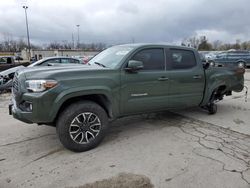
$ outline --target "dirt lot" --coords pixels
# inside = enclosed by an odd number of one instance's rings
[[[165,112],[154,114],[129,117],[113,122],[109,133],[103,143],[96,149],[82,153],[73,153],[63,148],[56,135],[54,128],[45,126],[27,125],[16,120],[7,114],[7,107],[9,94],[0,95],[0,187],[102,187],[111,187],[110,184],[120,187],[164,187],[188,187],[192,188],[199,187],[231,188],[250,187],[250,97],[246,103],[243,92],[234,94],[218,104],[218,114],[210,116],[199,108],[175,112]],[[246,84],[250,89],[250,72],[246,72]]]

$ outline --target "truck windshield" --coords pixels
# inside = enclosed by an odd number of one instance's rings
[[[107,49],[98,54],[89,61],[89,64],[93,65],[95,64],[101,66],[110,68],[114,68],[118,65],[125,55],[127,55],[133,48],[134,47],[122,46],[116,46]]]

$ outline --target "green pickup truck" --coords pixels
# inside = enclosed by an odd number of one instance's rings
[[[129,44],[125,45],[114,46],[103,51],[97,55],[86,65],[67,67],[50,67],[36,68],[36,67],[19,70],[14,76],[12,92],[12,104],[9,105],[9,111],[15,118],[27,123],[34,123],[55,126],[60,140],[65,147],[73,151],[81,152],[94,148],[102,141],[108,129],[109,121],[122,117],[132,115],[167,110],[185,108],[197,106],[207,109],[210,114],[216,113],[217,109],[215,101],[222,100],[224,95],[231,95],[232,91],[239,92],[243,90],[245,69],[238,67],[234,68],[214,67],[209,67],[209,64],[202,62],[198,53],[195,49],[183,47],[155,44]]]

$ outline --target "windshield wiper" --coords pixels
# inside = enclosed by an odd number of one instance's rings
[[[103,67],[107,67],[105,65],[98,62],[95,62],[93,63]]]

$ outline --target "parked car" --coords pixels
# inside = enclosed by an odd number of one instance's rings
[[[87,56],[75,56],[74,58],[80,59],[82,64],[86,64],[95,56],[89,55]]]
[[[23,58],[19,56],[15,56],[15,60],[18,61],[20,61],[25,60]]]
[[[5,91],[10,91],[12,86],[12,82],[14,75],[16,71],[22,68],[24,68],[24,66],[17,66],[19,67],[14,67],[4,71],[0,72],[0,93],[3,93]]]
[[[211,62],[214,63],[215,66],[220,66],[218,67],[225,66],[233,66],[246,67],[250,66],[250,52],[248,51],[237,50],[235,51],[230,51],[219,53],[215,58],[211,59]]]
[[[51,57],[49,58],[45,58],[38,61],[28,66],[28,67],[45,66],[74,66],[78,64],[80,64],[81,61],[80,60],[75,58],[61,57]],[[20,69],[24,68],[24,66],[20,66],[16,67],[10,68],[4,71],[0,72],[0,77],[2,78],[0,81],[0,91],[9,90],[9,89],[12,85],[12,80],[15,72]]]
[[[216,114],[217,108],[215,101],[222,100],[224,95],[231,95],[232,91],[239,92],[243,90],[244,84],[244,75],[245,69],[240,67],[228,68],[210,68],[208,63],[202,63],[198,53],[195,49],[184,47],[153,44],[130,44],[126,45],[114,46],[103,51],[90,60],[88,65],[65,67],[49,67],[26,69],[19,70],[15,75],[13,83],[13,93],[12,104],[9,105],[9,111],[15,118],[27,123],[35,123],[55,126],[61,143],[67,148],[73,151],[82,152],[96,147],[102,140],[106,134],[109,126],[109,121],[122,117],[132,115],[165,110],[185,108],[197,106],[204,108],[211,114]]]
[[[29,64],[29,67],[40,66],[55,66],[63,64],[79,64],[82,62],[77,58],[66,57],[54,56],[56,57],[52,57],[44,58],[31,64],[30,66]]]
[[[27,62],[17,62],[15,61],[13,56],[0,56],[0,71],[3,71],[14,67],[21,66],[27,66],[31,63]]]
[[[215,58],[216,56],[216,52],[212,51],[199,51],[199,53],[203,56],[205,60],[210,60]]]

